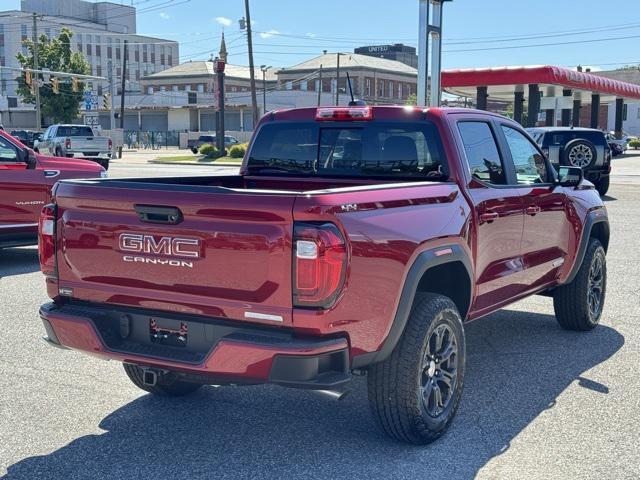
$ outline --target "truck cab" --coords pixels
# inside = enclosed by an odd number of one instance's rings
[[[73,159],[51,157],[35,152],[4,131],[0,131],[0,248],[37,244],[37,224],[41,208],[50,200],[52,187],[56,181],[66,178],[88,178],[104,176],[105,172],[103,168],[93,162]]]

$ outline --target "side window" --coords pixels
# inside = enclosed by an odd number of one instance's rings
[[[7,140],[4,137],[0,136],[0,163],[9,162],[17,162],[18,160],[17,151],[15,146]]]
[[[457,123],[461,135],[471,174],[474,177],[485,182],[499,185],[506,184],[505,172],[502,164],[497,146],[489,124],[485,122],[475,121],[465,121]]]
[[[544,158],[530,141],[520,132],[508,126],[502,125],[501,127],[507,141],[515,167],[517,182],[519,184],[547,183],[548,179],[547,167]]]

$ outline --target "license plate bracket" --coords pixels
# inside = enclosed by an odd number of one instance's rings
[[[179,329],[169,328],[160,326],[156,320],[150,317],[149,322],[149,333],[151,342],[167,346],[182,347],[186,347],[188,339],[188,325],[181,321]]]

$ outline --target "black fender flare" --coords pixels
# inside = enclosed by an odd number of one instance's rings
[[[397,309],[390,329],[380,349],[353,357],[352,362],[352,369],[362,368],[386,359],[392,352],[401,338],[408,320],[413,304],[419,283],[425,272],[434,267],[448,263],[461,262],[467,271],[471,283],[470,298],[473,294],[473,270],[471,260],[461,246],[456,244],[441,246],[421,252],[416,258],[409,270],[405,279]],[[451,253],[441,253],[449,249]],[[468,304],[471,305],[471,297]]]
[[[609,227],[608,216],[600,209],[591,211],[587,214],[581,236],[576,258],[569,275],[562,285],[567,284],[572,282],[576,276],[582,264],[593,228],[597,224],[604,222],[607,239],[609,238]],[[607,245],[604,245],[606,250]]]

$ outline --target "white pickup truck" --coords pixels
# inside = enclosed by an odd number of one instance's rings
[[[86,125],[57,124],[49,126],[41,140],[38,141],[34,148],[37,152],[53,155],[57,157],[74,157],[92,160],[100,164],[103,168],[108,169],[109,163],[112,153],[112,141],[109,137],[95,136],[91,127]]]

